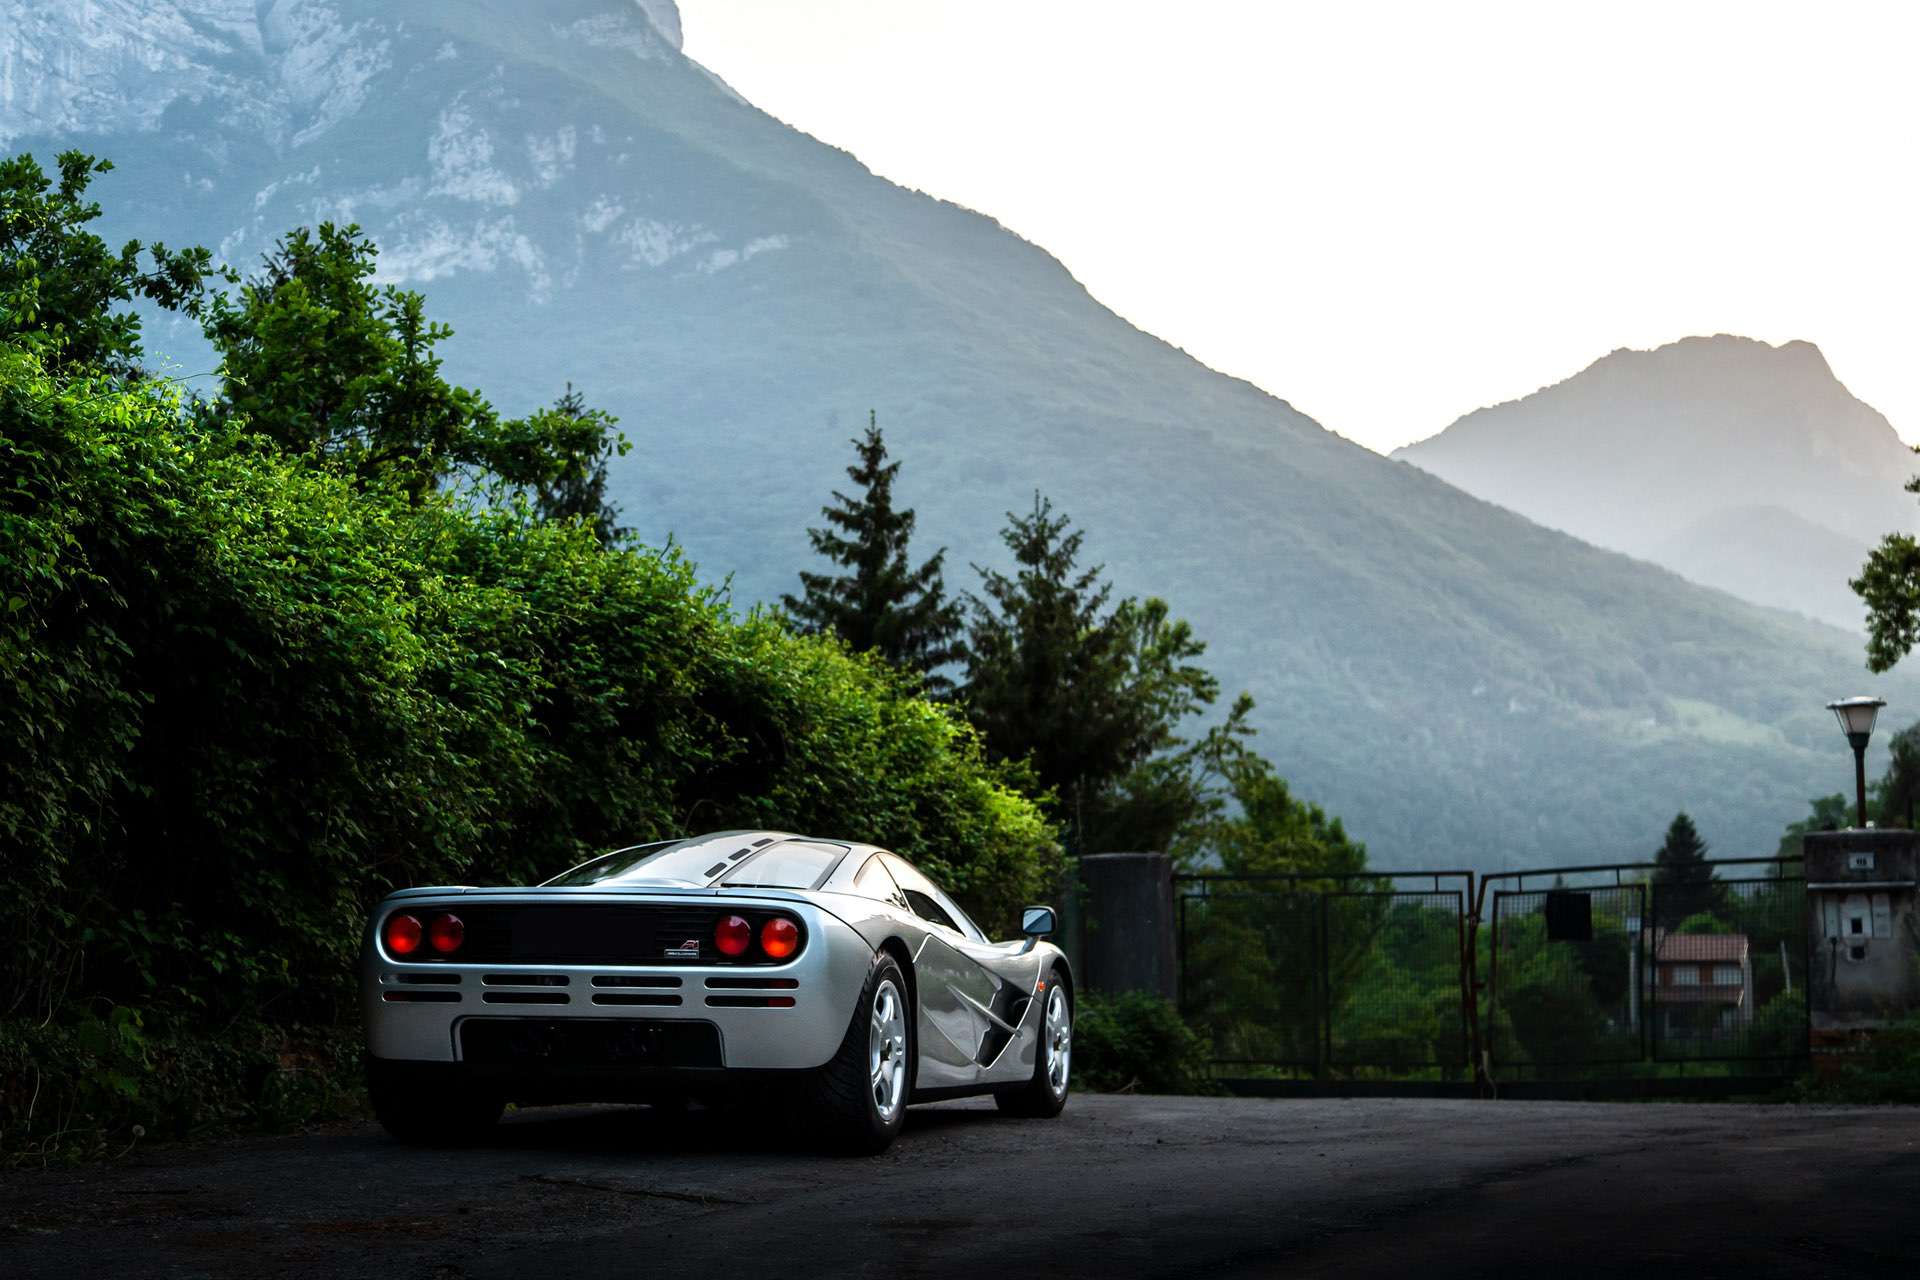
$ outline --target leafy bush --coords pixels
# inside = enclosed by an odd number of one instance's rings
[[[1076,996],[1073,1073],[1079,1085],[1098,1091],[1122,1090],[1171,1094],[1211,1094],[1219,1091],[1210,1078],[1207,1040],[1185,1023],[1172,1003],[1142,991],[1111,997],[1084,991]]]
[[[1875,1032],[1860,1053],[1846,1057],[1835,1074],[1809,1076],[1800,1091],[1801,1101],[1823,1103],[1874,1104],[1883,1103],[1920,1104],[1920,1016],[1912,1016]]]
[[[1782,991],[1761,1005],[1757,1011],[1749,1034],[1749,1050],[1754,1056],[1794,1057],[1804,1054],[1808,1046],[1808,1012],[1804,987],[1791,992]]]
[[[241,1126],[281,1131],[355,1112],[360,1105],[360,1041],[357,1027],[275,1026],[255,1019],[215,1031],[154,1024],[140,1012],[120,1005],[105,1012],[71,1012],[53,1024],[19,1020],[0,1023],[0,1113],[7,1121],[0,1138],[0,1164],[91,1157],[125,1150],[143,1140],[179,1138]]]
[[[702,829],[761,825],[874,839],[925,865],[988,927],[1009,927],[1021,903],[1046,897],[1062,870],[1055,831],[1024,792],[1025,774],[986,762],[974,731],[881,664],[753,616],[741,621],[675,551],[602,547],[589,524],[542,524],[523,506],[483,510],[344,476],[265,447],[234,420],[189,409],[158,387],[50,377],[33,356],[0,345],[0,734],[22,748],[0,754],[1,1016],[50,1023],[46,1037],[8,1031],[17,1062],[92,1054],[106,1074],[42,1066],[42,1079],[67,1078],[63,1124],[109,1128],[149,1111],[157,1060],[134,1052],[143,1021],[185,1045],[204,1030],[254,1020],[278,1028],[351,1024],[352,961],[371,902],[397,885],[528,881],[556,873],[599,848]],[[85,1048],[96,1006],[140,1008],[140,1021],[106,1019],[112,1051]],[[9,1087],[0,1106],[0,1141],[15,1142],[31,1102]]]

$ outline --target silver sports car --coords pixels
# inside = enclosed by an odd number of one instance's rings
[[[1057,927],[1051,907],[1027,908],[1021,941],[992,943],[942,890],[903,859],[873,846],[760,831],[732,831],[616,850],[532,888],[408,888],[378,906],[366,933],[361,971],[371,1097],[382,1125],[403,1141],[455,1141],[495,1122],[506,1103],[637,1100],[661,1103],[749,1094],[795,1103],[837,1146],[878,1152],[897,1135],[908,1103],[987,1093],[1013,1115],[1051,1117],[1062,1111],[1068,1091],[1073,1017],[1073,980],[1063,952],[1044,939]]]

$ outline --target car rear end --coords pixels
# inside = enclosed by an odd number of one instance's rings
[[[717,1089],[774,1073],[807,1072],[829,1061],[844,1035],[875,953],[849,926],[801,895],[779,891],[695,890],[605,891],[547,888],[506,890],[409,890],[390,896],[373,914],[363,950],[361,991],[372,1070],[428,1090],[434,1082],[505,1101],[620,1100]]]

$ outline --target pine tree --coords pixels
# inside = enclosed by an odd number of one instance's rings
[[[1022,517],[1010,512],[1002,535],[1018,566],[1014,575],[979,568],[984,596],[970,596],[971,620],[965,703],[992,757],[1030,762],[1040,786],[1056,791],[1075,854],[1116,847],[1161,847],[1179,828],[1208,814],[1207,775],[1236,753],[1252,703],[1243,694],[1225,722],[1193,745],[1178,736],[1177,726],[1217,699],[1218,681],[1192,662],[1206,649],[1184,621],[1171,618],[1165,601],[1125,599],[1108,611],[1111,588],[1098,565],[1082,570],[1078,564],[1084,536],[1036,492],[1033,509]]]
[[[1700,836],[1690,816],[1682,811],[1672,820],[1655,860],[1656,924],[1671,929],[1691,916],[1715,910],[1721,903],[1721,886],[1713,882],[1713,871],[1707,863],[1709,847]]]
[[[916,518],[913,510],[894,507],[893,487],[901,462],[888,462],[883,435],[872,413],[864,437],[853,440],[858,461],[846,471],[859,490],[856,498],[834,490],[832,504],[822,508],[828,527],[807,530],[814,551],[848,571],[838,574],[801,572],[802,596],[784,595],[783,602],[804,632],[837,634],[853,651],[875,651],[892,664],[922,673],[928,692],[940,697],[952,691],[952,682],[939,669],[964,658],[961,604],[946,597],[943,577],[944,547],[915,570],[907,555]]]
[[[555,405],[530,421],[543,428],[551,460],[551,473],[533,486],[533,507],[543,520],[587,519],[602,545],[610,545],[628,531],[618,524],[619,509],[606,498],[609,462],[613,456],[625,454],[631,448],[625,437],[614,429],[618,419],[602,410],[588,408],[583,396],[568,381],[565,391]]]

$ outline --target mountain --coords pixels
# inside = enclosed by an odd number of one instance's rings
[[[1255,694],[1263,746],[1302,794],[1343,815],[1381,867],[1534,865],[1649,856],[1673,812],[1686,807],[1721,854],[1770,852],[1782,825],[1849,780],[1848,756],[1822,703],[1870,687],[1902,710],[1920,707],[1920,684],[1902,675],[1867,684],[1856,637],[1746,604],[1539,525],[1341,439],[1257,387],[1215,372],[1101,307],[1053,257],[982,215],[879,180],[848,155],[774,121],[682,54],[672,5],[621,0],[261,0],[105,0],[59,7],[0,0],[0,141],[14,151],[84,147],[120,165],[96,187],[117,234],[208,244],[244,268],[286,227],[326,218],[357,218],[383,245],[383,274],[426,292],[431,313],[454,324],[446,368],[514,412],[553,399],[568,380],[618,415],[637,445],[614,477],[627,522],[654,542],[671,535],[743,605],[776,598],[811,560],[804,530],[837,484],[870,407],[904,465],[897,497],[919,509],[924,554],[945,543],[962,587],[968,561],[1003,564],[1002,516],[1044,490],[1077,521],[1121,593],[1161,594],[1194,623],[1228,689]],[[171,322],[148,334],[192,378],[212,367],[187,326]]]
[[[1848,585],[1871,552],[1871,544],[1830,529],[1777,504],[1719,507],[1670,536],[1652,543],[1641,551],[1643,558],[1671,569],[1694,582],[1711,585],[1746,600],[1773,605],[1858,631],[1862,625],[1865,607]]]
[[[1595,544],[1643,558],[1757,603],[1793,610],[1857,631],[1863,629],[1863,608],[1846,585],[1885,532],[1916,530],[1920,509],[1902,487],[1920,465],[1883,416],[1847,392],[1816,347],[1806,342],[1768,343],[1723,335],[1689,338],[1649,351],[1618,349],[1573,377],[1524,398],[1468,414],[1438,434],[1394,454],[1469,492]]]

